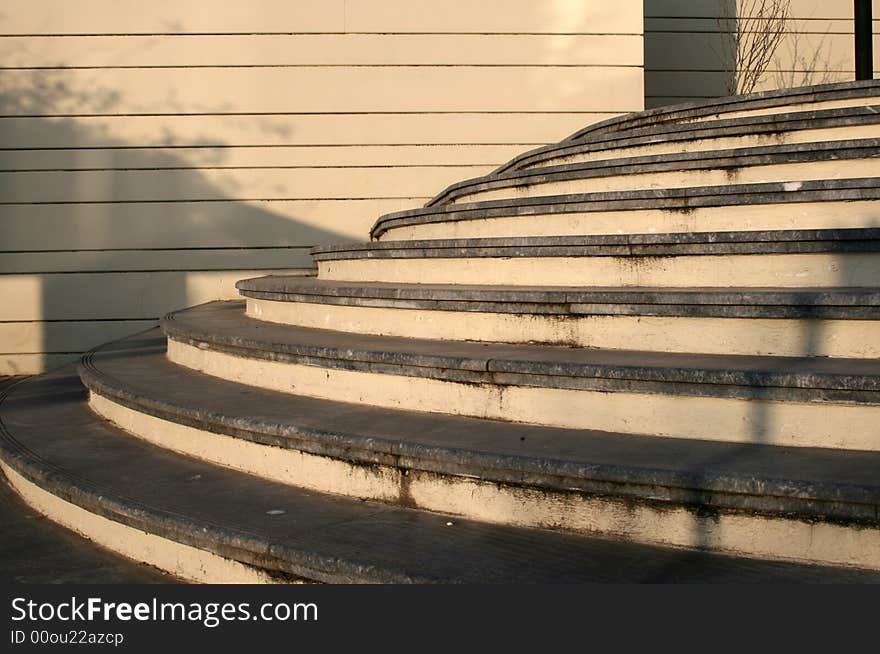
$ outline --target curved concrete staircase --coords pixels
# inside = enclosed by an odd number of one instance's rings
[[[524,154],[485,177],[454,184],[422,208],[379,217],[370,242],[314,248],[318,277],[273,276],[239,282],[243,302],[217,302],[173,313],[155,330],[104,346],[86,356],[77,370],[65,368],[8,388],[0,406],[2,467],[12,484],[35,508],[106,546],[186,578],[205,581],[438,582],[681,581],[880,581],[880,82],[859,82],[741,96],[623,116],[586,128],[562,142]]]

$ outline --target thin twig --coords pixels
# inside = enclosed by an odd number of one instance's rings
[[[785,34],[790,14],[790,0],[719,0],[719,13],[716,22],[722,35],[721,52],[722,65],[727,73],[726,90],[728,94],[745,94],[753,91],[766,71]]]

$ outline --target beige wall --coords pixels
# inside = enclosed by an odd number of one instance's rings
[[[736,0],[645,0],[645,107],[651,107],[725,95],[724,74],[718,55],[718,9],[720,2],[730,4]],[[791,0],[791,16],[790,29],[756,90],[762,90],[854,79],[853,0]],[[880,0],[873,0],[874,65],[875,77],[880,71]]]
[[[483,174],[521,151],[559,139],[593,121],[642,108],[642,0],[608,3],[577,0],[433,0],[252,0],[246,4],[203,0],[3,0],[0,13],[0,374],[33,372],[71,358],[94,345],[149,326],[166,311],[232,294],[235,279],[269,269],[310,265],[307,247],[320,243],[364,238],[378,214],[419,205],[450,182]]]

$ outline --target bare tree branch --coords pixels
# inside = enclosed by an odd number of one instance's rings
[[[792,32],[786,42],[786,49],[788,53],[788,61],[784,63],[778,60],[774,77],[774,83],[777,88],[789,88],[793,87],[827,83],[837,81],[837,76],[832,72],[833,68],[828,61],[826,42],[830,30],[830,26],[825,32],[819,42],[813,46],[805,47],[801,41],[801,35],[796,32]]]
[[[719,13],[716,22],[722,35],[720,57],[727,75],[726,90],[729,95],[749,93],[753,91],[764,74],[785,34],[790,15],[790,0],[719,0]]]

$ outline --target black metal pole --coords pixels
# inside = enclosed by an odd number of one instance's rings
[[[856,75],[856,80],[867,80],[873,78],[872,29],[872,9],[871,0],[854,0],[855,61]]]

